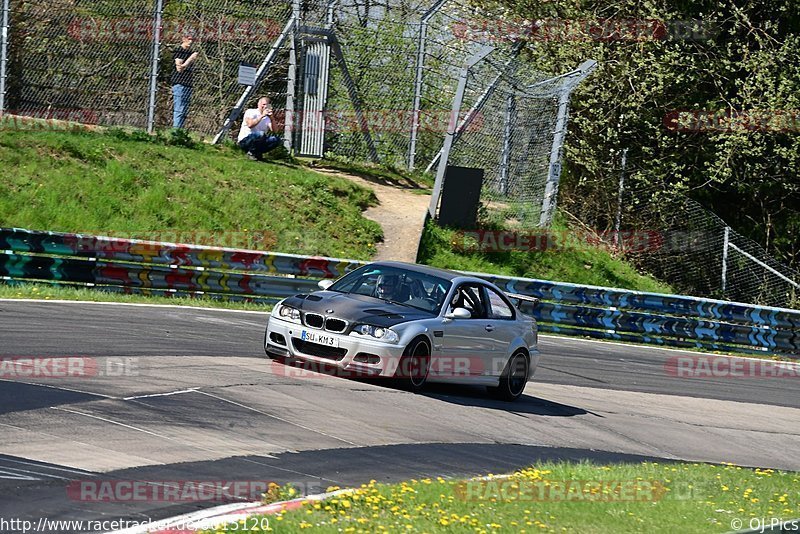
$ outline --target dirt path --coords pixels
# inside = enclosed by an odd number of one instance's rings
[[[430,200],[430,194],[421,194],[411,187],[392,185],[329,169],[315,168],[315,171],[345,178],[374,191],[379,202],[377,206],[368,208],[364,213],[365,217],[378,223],[383,230],[384,241],[376,244],[376,254],[373,260],[393,260],[415,262],[420,237],[424,226],[425,216]]]

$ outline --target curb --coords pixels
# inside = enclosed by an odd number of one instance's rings
[[[267,504],[259,502],[237,503],[223,505],[166,519],[144,523],[134,527],[109,532],[105,534],[196,534],[199,529],[212,529],[219,525],[238,521],[254,515],[273,515],[285,510],[295,510],[300,508],[306,503],[312,501],[321,501],[335,496],[353,492],[356,489],[343,489],[335,491],[307,496],[285,501]]]

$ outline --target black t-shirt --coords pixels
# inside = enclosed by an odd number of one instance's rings
[[[193,81],[193,75],[194,63],[181,72],[178,72],[174,64],[175,59],[179,59],[186,61],[194,52],[191,47],[186,49],[179,47],[174,50],[173,57],[173,71],[171,79],[171,85],[175,85],[180,84],[188,87],[192,87]]]

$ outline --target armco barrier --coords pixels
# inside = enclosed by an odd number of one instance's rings
[[[99,288],[104,290],[136,294],[189,297],[204,296],[228,300],[270,303],[289,295],[315,290],[317,279],[338,277],[363,264],[357,261],[274,253],[124,239],[76,234],[13,229],[0,229],[0,277],[7,281],[39,281]]]
[[[338,277],[364,264],[360,261],[122,239],[19,229],[0,229],[0,278],[7,283],[34,281],[95,287],[110,291],[169,296],[205,296],[230,300],[270,303],[290,294],[315,290],[317,279]],[[676,347],[800,357],[800,311],[673,295],[666,295],[475,273],[470,273],[491,281],[508,292],[536,297],[541,300],[537,305],[523,304],[523,311],[537,317],[540,331]]]

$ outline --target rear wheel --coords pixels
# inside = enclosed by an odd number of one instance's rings
[[[496,387],[489,387],[488,390],[493,397],[506,401],[515,401],[521,396],[527,383],[528,378],[529,364],[527,356],[522,352],[516,352],[509,360],[501,376],[499,385]]]
[[[412,391],[417,392],[423,388],[426,382],[430,365],[430,348],[425,340],[418,338],[413,341],[406,349],[395,374],[397,378],[401,379],[403,385]]]

